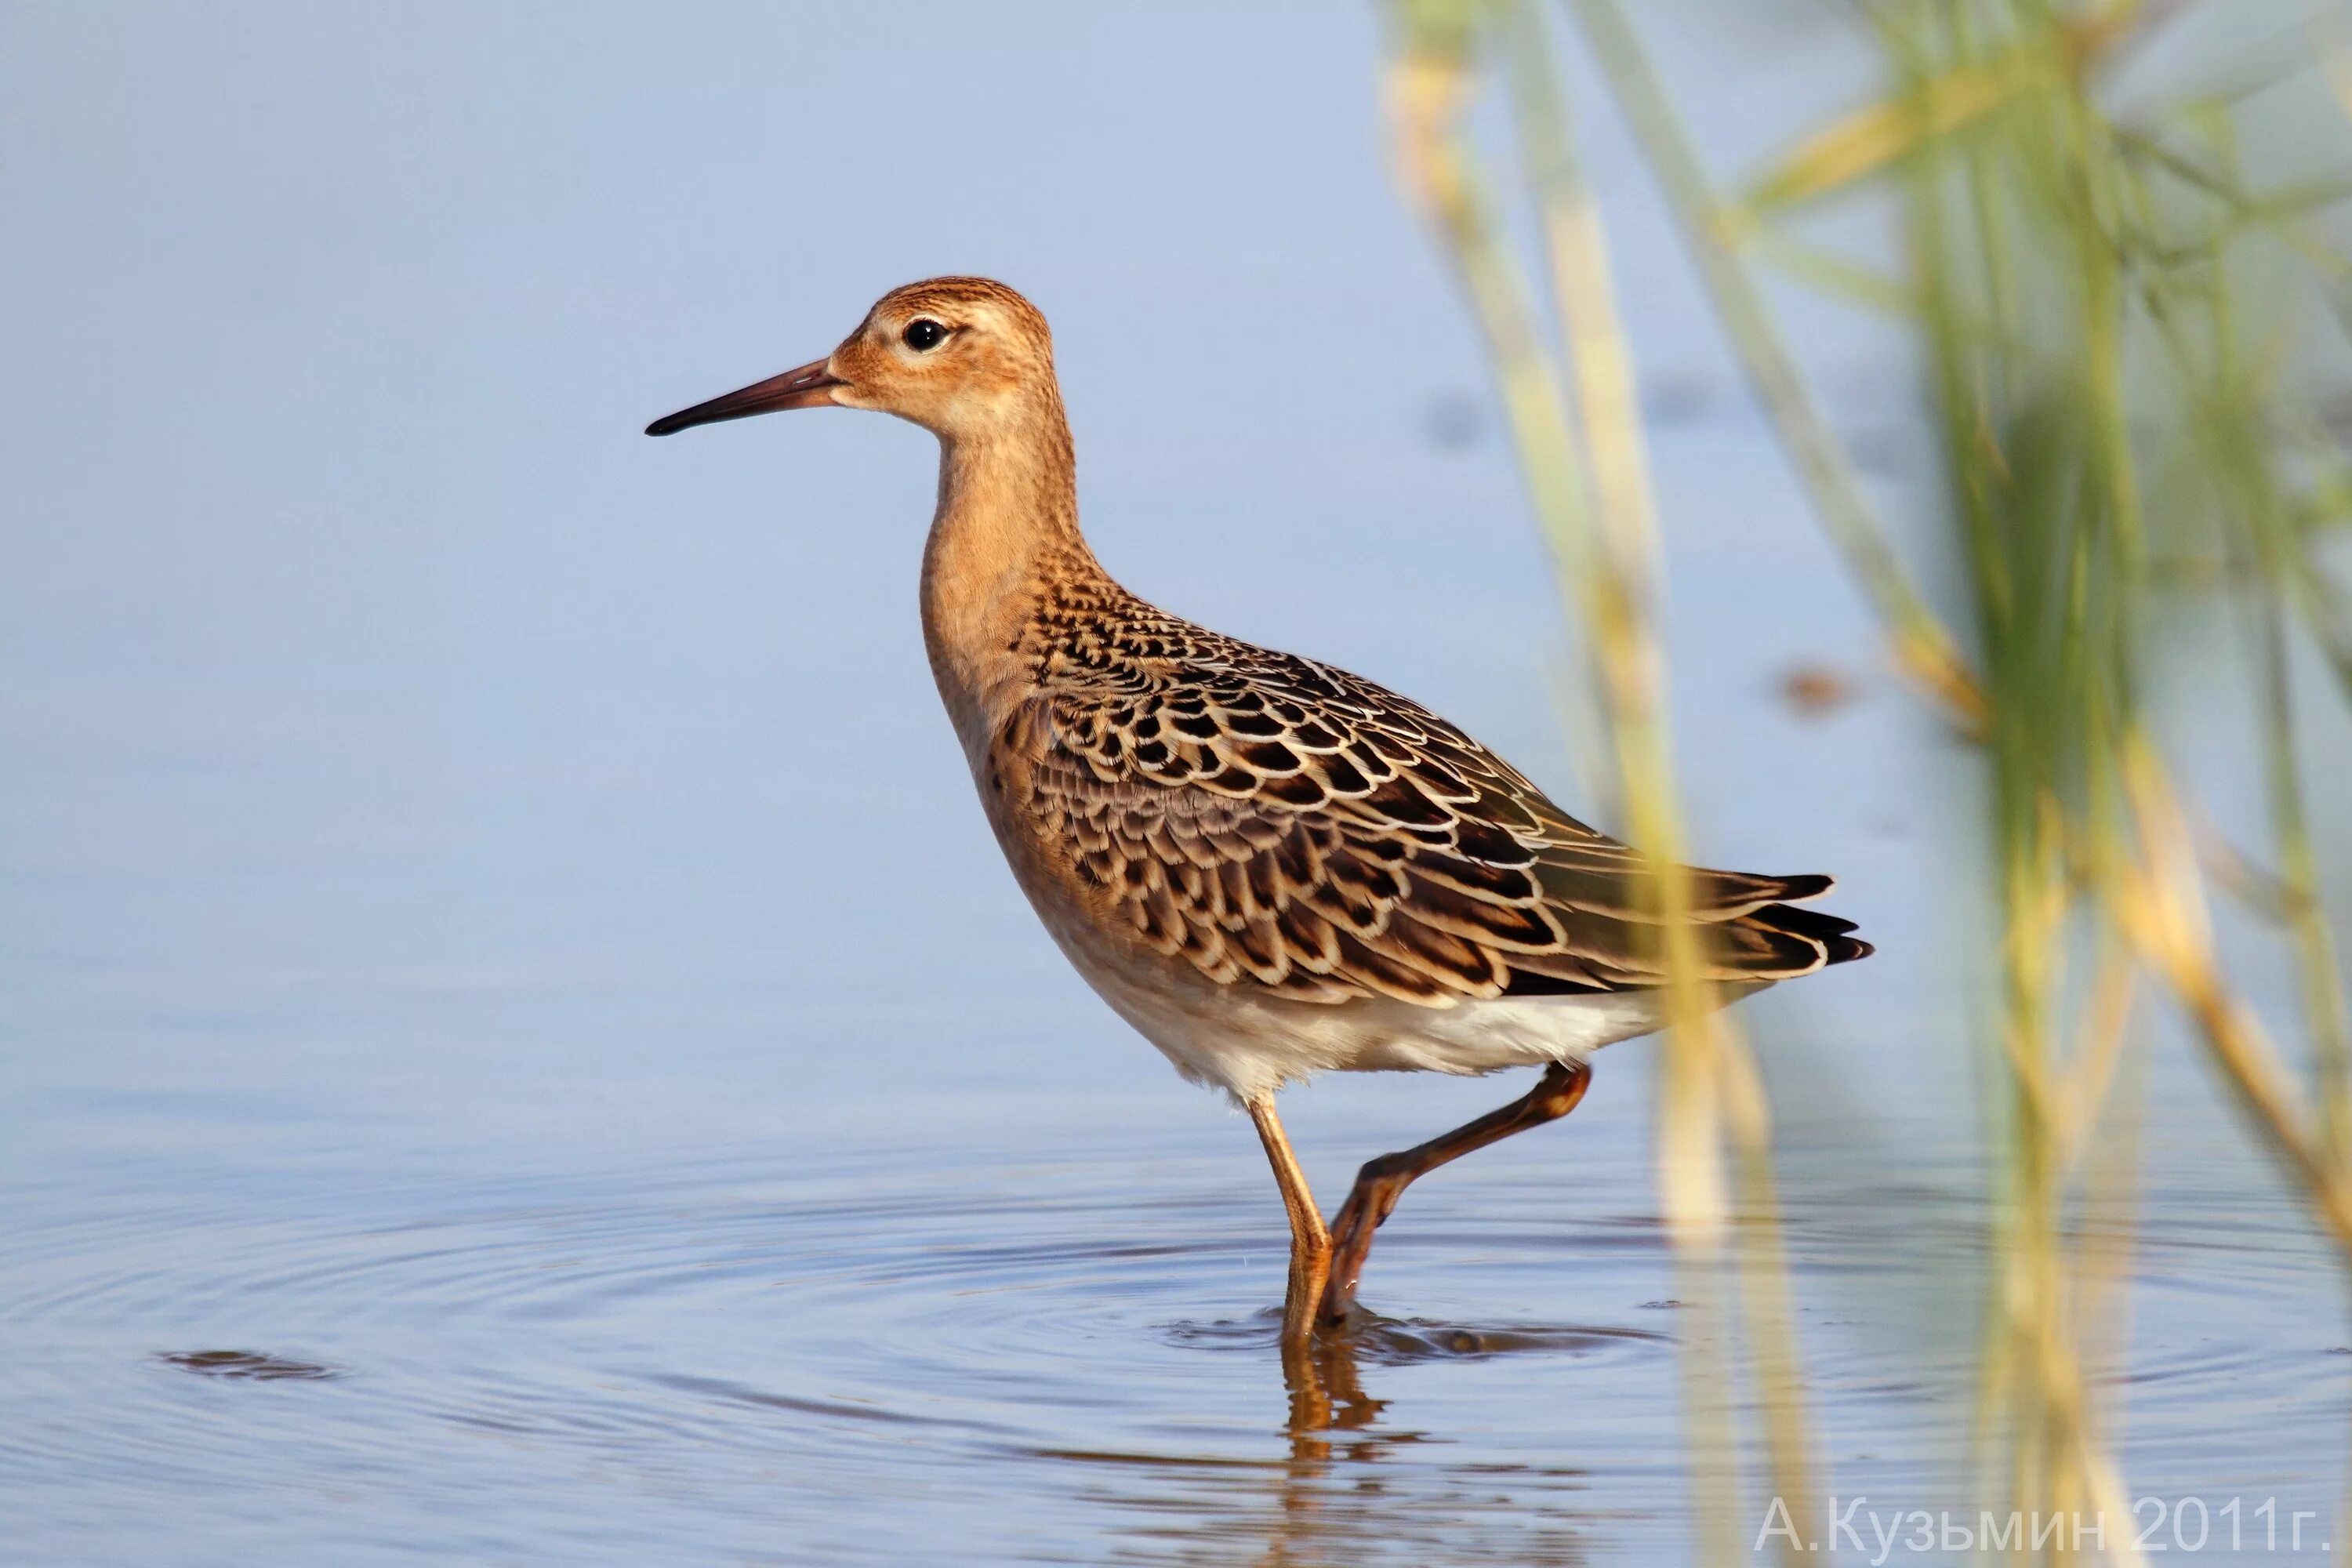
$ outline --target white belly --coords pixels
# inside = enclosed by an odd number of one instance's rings
[[[1664,1024],[1664,996],[1645,992],[1465,1001],[1445,1007],[1424,1007],[1381,997],[1329,1005],[1284,1000],[1244,981],[1223,985],[1170,965],[1146,978],[1057,928],[1054,934],[1082,975],[1104,999],[1192,1081],[1223,1089],[1243,1103],[1327,1071],[1428,1071],[1473,1076],[1515,1067],[1582,1060],[1605,1045],[1654,1031]],[[1725,1002],[1763,987],[1748,985],[1724,989]]]

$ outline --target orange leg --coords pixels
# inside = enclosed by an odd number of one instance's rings
[[[1461,1156],[1516,1133],[1567,1115],[1580,1102],[1591,1082],[1591,1068],[1581,1063],[1556,1063],[1547,1068],[1538,1085],[1522,1099],[1412,1149],[1374,1158],[1362,1167],[1351,1194],[1332,1224],[1328,1278],[1322,1291],[1318,1317],[1323,1326],[1338,1326],[1346,1321],[1377,1227],[1390,1215],[1406,1187],[1418,1177]]]
[[[1252,1101],[1248,1108],[1274,1171],[1290,1224],[1292,1244],[1282,1336],[1286,1346],[1304,1344],[1311,1334],[1317,1304],[1323,1295],[1331,1257],[1331,1238],[1276,1115],[1272,1098]]]

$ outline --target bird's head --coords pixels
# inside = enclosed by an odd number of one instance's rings
[[[903,286],[887,293],[871,308],[858,327],[827,357],[655,421],[646,432],[659,437],[697,426],[780,410],[832,405],[880,411],[900,416],[950,440],[979,439],[1010,430],[1058,405],[1050,334],[1043,315],[1015,290],[987,279],[947,277]]]

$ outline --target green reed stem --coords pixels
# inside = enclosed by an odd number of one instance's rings
[[[1567,0],[1623,112],[1633,126],[1759,399],[1777,426],[1828,532],[1888,627],[1896,664],[1935,697],[1959,728],[1971,732],[1982,722],[1982,694],[1956,643],[1911,582],[1839,441],[1821,409],[1738,250],[1729,209],[1719,202],[1694,145],[1617,0]]]
[[[1666,714],[1666,668],[1655,634],[1658,531],[1633,361],[1615,300],[1603,222],[1583,177],[1541,16],[1529,5],[1506,7],[1501,28],[1523,163],[1540,223],[1557,314],[1566,335],[1600,537],[1592,554],[1606,565],[1582,586],[1582,619],[1603,669],[1633,837],[1666,872],[1658,880],[1658,913],[1665,938],[1673,1007],[1660,1150],[1673,1167],[1697,1152],[1683,1144],[1730,1135],[1743,1200],[1736,1238],[1751,1352],[1757,1364],[1770,1479],[1801,1539],[1814,1539],[1812,1469],[1771,1169],[1769,1113],[1744,1037],[1700,977],[1704,962],[1682,867],[1686,856]],[[1731,1477],[1699,1478],[1703,1496],[1728,1498]]]

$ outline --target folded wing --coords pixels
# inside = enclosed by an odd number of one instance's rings
[[[1508,764],[1421,707],[1345,671],[1219,638],[1214,658],[1194,653],[1180,668],[1081,670],[1014,714],[998,752],[1015,764],[1010,804],[1070,856],[1068,873],[1083,896],[1115,904],[1140,941],[1221,984],[1264,986],[1301,1001],[1336,1003],[1378,994],[1435,1007],[1494,996],[1610,992],[1655,986],[1665,978],[1650,871],[1635,851],[1568,816]],[[1868,954],[1849,921],[1790,906],[1829,891],[1831,879],[1690,869],[1687,886],[1709,978],[1726,982],[1780,981]]]

